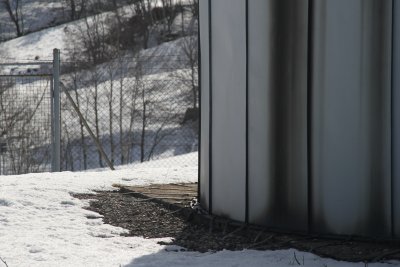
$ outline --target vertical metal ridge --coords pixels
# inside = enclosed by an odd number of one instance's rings
[[[201,93],[202,89],[201,85],[202,85],[201,81],[202,77],[201,72],[201,41],[200,22],[200,18],[199,9],[200,11],[199,3],[197,3],[198,15],[198,41],[197,39],[198,45],[198,115],[199,113],[198,120],[198,172],[197,183],[198,181],[197,190],[197,197],[198,201],[202,201],[200,200],[201,194],[201,143],[201,124],[201,109],[202,111],[201,104]]]
[[[248,26],[249,18],[249,9],[248,11],[249,5],[248,0],[245,0],[245,14],[246,48],[246,102],[246,129],[246,153],[245,157],[246,163],[245,161],[246,166],[245,189],[245,224],[249,223],[249,64],[248,66],[249,60],[249,24]]]
[[[209,159],[209,213],[212,214],[213,205],[212,200],[212,184],[213,180],[212,173],[212,164],[213,166],[212,159],[212,103],[212,58],[212,19],[211,0],[208,0],[208,20],[209,42],[209,156],[208,161]]]
[[[313,50],[312,40],[313,22],[313,0],[308,0],[308,16],[307,49],[307,171],[308,175],[307,182],[307,198],[308,220],[308,232],[311,232],[313,227],[313,207],[312,200],[313,202],[312,193],[312,82],[313,58],[312,54]]]
[[[395,230],[394,207],[394,185],[395,187],[394,180],[394,151],[393,144],[394,144],[393,140],[394,132],[394,114],[393,109],[394,103],[393,98],[394,92],[393,94],[394,80],[394,56],[395,34],[395,8],[396,6],[395,1],[397,0],[392,0],[392,16],[391,21],[392,19],[391,38],[391,79],[390,84],[391,82],[390,97],[390,123],[391,127],[390,138],[390,155],[391,165],[390,169],[391,173],[391,179],[390,183],[391,189],[390,204],[391,228],[390,228],[392,239],[395,235]]]

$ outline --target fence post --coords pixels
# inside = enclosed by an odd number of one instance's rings
[[[53,52],[53,95],[52,101],[53,105],[52,114],[52,128],[53,126],[52,133],[53,133],[52,140],[52,172],[57,172],[61,171],[60,162],[61,135],[60,126],[61,126],[60,117],[60,49],[54,49]]]

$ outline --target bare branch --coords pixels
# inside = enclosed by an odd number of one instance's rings
[[[16,32],[18,37],[23,35],[24,31],[23,26],[23,21],[22,8],[20,4],[20,0],[1,0],[6,10],[9,15],[10,19],[14,24],[16,28]]]
[[[5,266],[8,267],[8,263],[7,265],[6,261],[4,261],[0,256],[0,260],[3,264],[4,263]]]

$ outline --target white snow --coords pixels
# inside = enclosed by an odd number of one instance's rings
[[[29,174],[17,176],[0,176],[0,258],[8,263],[8,267],[21,266],[156,266],[272,266],[276,267],[297,266],[296,259],[305,266],[332,267],[340,266],[361,267],[366,264],[343,262],[327,259],[292,249],[275,251],[259,251],[251,250],[210,252],[206,253],[190,252],[175,246],[163,246],[156,243],[161,239],[145,239],[141,237],[120,237],[127,230],[102,223],[102,215],[83,209],[89,201],[73,198],[70,193],[88,193],[94,190],[110,190],[115,182],[130,185],[141,185],[159,183],[197,182],[197,152],[167,159],[128,166],[119,167],[117,171],[98,170],[87,172],[75,172]],[[7,61],[46,60],[51,60],[53,47],[61,49],[63,58],[67,58],[66,49],[66,34],[76,29],[82,21],[77,21],[47,29],[5,42],[0,44],[0,59]],[[46,26],[59,14],[60,2],[50,1],[42,6],[33,1],[31,5],[26,7],[44,10],[41,14],[27,18],[29,29],[33,30]],[[176,55],[179,40],[143,51],[143,55]],[[392,262],[369,264],[374,267],[400,265],[400,262]],[[178,31],[183,18],[179,16],[173,26]],[[3,11],[0,15],[0,20],[4,22],[6,15]],[[183,19],[188,23],[191,19],[185,15]],[[167,73],[156,73],[161,77]],[[0,267],[5,266],[0,259]],[[55,13],[49,12],[50,7]],[[161,240],[169,241],[167,237]]]
[[[10,267],[15,266],[204,266],[296,266],[295,257],[307,266],[364,266],[364,262],[356,264],[324,259],[309,253],[300,252],[293,249],[277,251],[256,251],[252,250],[211,252],[207,253],[187,252],[183,249],[175,246],[164,246],[156,244],[161,239],[145,239],[141,237],[120,237],[126,230],[102,223],[102,215],[83,209],[89,202],[73,198],[70,193],[81,193],[112,189],[112,183],[136,185],[159,183],[195,182],[197,178],[197,154],[193,153],[158,161],[154,161],[132,166],[126,166],[115,171],[100,170],[88,172],[70,173],[72,172],[30,174],[15,176],[0,176],[0,256]],[[371,264],[368,266],[393,266],[396,262],[381,264]]]
[[[64,41],[68,27],[64,25],[59,25],[61,26],[54,27],[30,34],[17,38],[11,40],[0,44],[0,49],[3,59],[9,62],[23,62],[28,60],[33,61],[37,57],[41,60],[52,60],[52,50],[55,48],[61,49],[61,51],[65,52],[65,43]],[[69,25],[74,25],[78,22],[73,22]]]

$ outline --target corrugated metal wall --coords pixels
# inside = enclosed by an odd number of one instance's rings
[[[400,219],[400,166],[396,162],[400,157],[400,109],[391,104],[400,101],[400,75],[396,75],[400,61],[400,27],[391,27],[397,23],[391,13],[400,14],[398,0],[246,0],[200,0],[200,12],[202,112],[201,116],[201,156],[200,177],[201,201],[212,213],[242,221],[284,229],[333,234],[350,234],[389,237],[393,234],[399,235]]]
[[[248,154],[249,212],[249,219],[250,223],[265,224],[275,227],[288,227],[303,230],[307,230],[307,37],[308,13],[307,0],[282,0],[278,1],[248,1],[248,8],[248,44],[248,97],[249,107],[248,118],[249,122]],[[246,91],[245,86],[240,89]]]
[[[372,0],[341,0],[329,1],[315,1],[314,10],[314,23],[312,51],[313,58],[312,63],[311,107],[312,113],[311,121],[312,127],[311,135],[312,145],[311,169],[312,185],[313,226],[316,231],[343,234],[370,234],[384,236],[390,236],[391,201],[391,63],[392,1]]]

